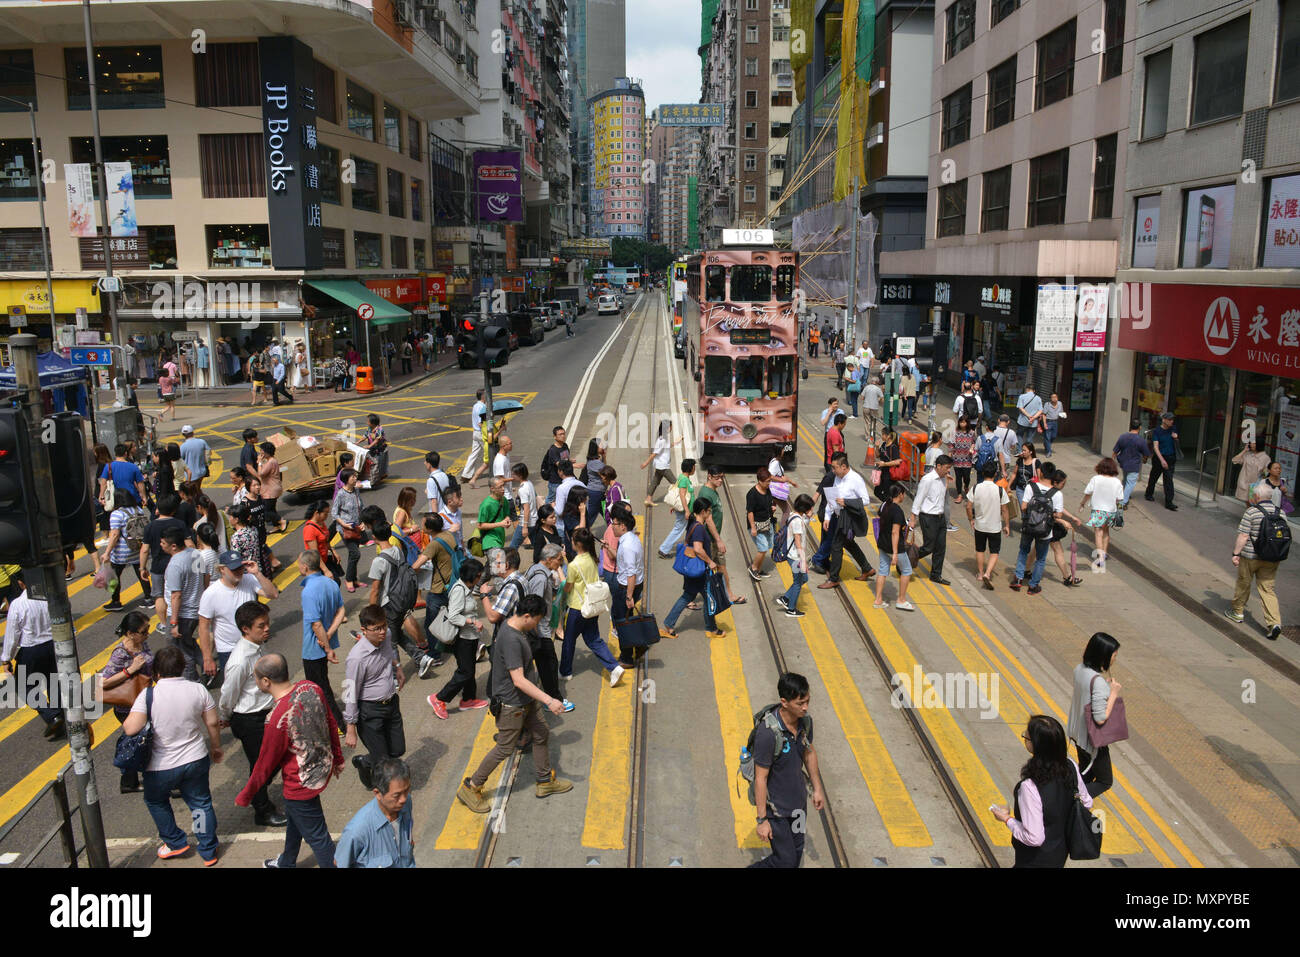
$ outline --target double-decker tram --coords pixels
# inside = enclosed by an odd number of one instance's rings
[[[696,437],[707,464],[764,465],[773,455],[795,451],[799,375],[795,294],[798,284],[798,253],[774,248],[772,230],[723,230],[723,247],[698,254],[688,259],[684,302],[685,364],[695,379],[697,395]]]
[[[667,272],[666,297],[671,309],[672,323],[672,334],[675,340],[679,336],[683,322],[684,301],[686,290],[687,258],[683,257],[670,265]]]

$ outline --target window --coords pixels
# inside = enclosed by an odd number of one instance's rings
[[[401,141],[401,126],[400,121],[401,117],[400,110],[391,104],[385,104],[383,109],[384,121],[384,143],[390,149],[398,152],[402,152]]]
[[[765,265],[738,265],[731,268],[731,285],[729,302],[769,302],[772,298],[772,267]]]
[[[444,29],[444,37],[443,44],[446,50],[454,57],[462,52],[462,39],[460,35],[449,27]]]
[[[1278,62],[1275,101],[1281,101],[1300,97],[1300,0],[1284,0],[1280,16]],[[5,55],[0,53],[0,65]],[[3,66],[0,66],[0,76],[3,76]],[[4,88],[0,86],[0,93]]]
[[[745,43],[757,43],[759,40],[759,30],[757,24],[748,24],[745,28]]]
[[[945,61],[950,59],[973,42],[974,26],[975,0],[956,0],[946,9],[946,26]]]
[[[1104,21],[1104,51],[1102,55],[1102,68],[1101,77],[1102,83],[1121,74],[1123,62],[1126,0],[1105,0]]]
[[[1015,104],[1017,59],[1013,56],[988,72],[988,95],[986,129],[991,130],[1014,120]]]
[[[958,182],[940,187],[938,197],[938,225],[937,234],[939,238],[964,235],[965,226],[968,179],[963,179]]]
[[[790,28],[787,26],[774,24],[772,28],[772,42],[788,42],[790,34]]]
[[[704,362],[704,391],[706,396],[730,396],[732,391],[732,359],[724,356],[706,356]],[[39,265],[32,268],[40,269]],[[7,230],[1,232],[12,232]]]
[[[970,136],[970,120],[972,85],[968,83],[964,87],[944,98],[942,102],[942,149],[947,149],[952,146],[967,141]]]
[[[382,245],[382,236],[358,231],[354,233],[354,251],[356,268],[383,268]]]
[[[792,395],[794,388],[794,373],[795,357],[790,355],[768,357],[768,384],[767,397],[772,398]]]
[[[27,48],[17,50],[0,50],[0,112],[10,112],[25,111],[25,107],[3,98],[7,97],[27,103],[37,103],[34,73],[34,58],[33,51]]]
[[[760,356],[736,357],[735,362],[735,373],[736,395],[740,398],[751,400],[761,397],[763,390],[764,359]]]
[[[134,191],[137,198],[170,198],[172,194],[168,144],[168,136],[125,136],[101,138],[104,162],[130,161],[131,165]],[[94,164],[94,145],[92,137],[78,137],[71,140],[71,162]],[[95,196],[98,197],[98,178],[95,176]],[[30,143],[27,152],[30,156]]]
[[[991,7],[991,20],[990,27],[995,26],[1020,7],[1020,0],[992,0]]]
[[[413,238],[414,252],[414,268],[418,270],[428,269],[428,264],[426,246],[426,241],[422,238]]]
[[[40,163],[35,163],[32,151],[32,143],[30,139],[2,139],[0,143],[0,201],[22,201],[37,200],[39,195],[36,171],[41,168]]]
[[[351,157],[355,165],[355,181],[352,187],[352,208],[357,209],[379,212],[378,177],[378,164],[353,155]]]
[[[165,107],[161,50],[161,46],[95,47],[97,103],[99,109],[128,109],[161,108]],[[84,47],[65,48],[65,75],[67,79],[67,101],[69,110],[86,110],[90,109],[89,86]]]
[[[757,138],[757,134],[756,133],[757,127],[756,123],[750,122],[745,124],[744,131],[744,139],[753,140]]]
[[[372,93],[348,79],[346,98],[348,131],[352,134],[367,140],[373,140],[375,133],[375,97]]]
[[[258,82],[259,74],[258,44],[250,43],[212,43],[207,45],[205,54],[193,56],[196,104],[200,107],[225,107],[260,106]]]
[[[409,246],[407,237],[401,236],[390,236],[391,268],[396,269],[409,269],[408,246]]]
[[[787,59],[773,59],[771,62],[773,75],[787,74],[791,72],[791,61]]]
[[[337,83],[335,72],[319,61],[314,61],[315,89],[318,120],[323,120],[337,124],[338,120]]]
[[[387,169],[387,206],[389,216],[405,218],[405,186],[403,173],[393,169]]]
[[[269,227],[265,224],[224,224],[208,226],[204,229],[209,250],[209,268],[272,268],[272,257],[269,241]]]
[[[745,9],[749,11],[754,11],[758,10],[758,0],[746,0]]]
[[[771,95],[771,105],[774,107],[789,107],[793,106],[792,91],[785,91],[783,92],[776,92]]]
[[[1011,166],[983,173],[981,217],[980,232],[986,232],[1004,230],[1008,228],[1010,200]]]
[[[204,198],[237,198],[266,197],[265,165],[262,155],[262,135],[258,133],[234,133],[230,134],[199,134],[201,193]]]
[[[758,69],[758,57],[747,57],[745,60],[745,76],[759,76]]]
[[[725,298],[725,267],[718,265],[711,265],[706,268],[705,282],[706,288],[706,302],[722,302]]]
[[[322,268],[346,268],[345,250],[346,246],[346,231],[341,228],[324,227],[321,232],[322,236],[322,245],[321,262]]]
[[[140,231],[147,244],[151,269],[177,269],[177,251],[174,225],[140,226]]]
[[[424,220],[423,210],[424,208],[423,191],[423,184],[421,180],[412,178],[410,188],[411,210],[411,219],[415,221],[419,222]]]
[[[10,228],[0,230],[0,262],[5,263],[6,270],[19,271],[43,271],[45,259],[42,253],[42,239],[48,256],[49,251],[49,242],[48,229],[42,237],[42,230],[35,228]]]
[[[757,171],[757,153],[746,153],[744,159],[744,169],[747,171]]]
[[[340,165],[340,151],[318,141],[317,154],[317,161],[320,193],[322,201],[341,206]]]
[[[1144,99],[1142,129],[1142,139],[1164,136],[1167,129],[1167,124],[1172,54],[1171,48],[1145,57]]]
[[[422,151],[420,133],[420,124],[418,119],[414,117],[408,116],[407,146],[408,154],[412,159],[419,160],[422,158]]]
[[[748,203],[756,202],[757,196],[756,187],[752,185],[746,185],[744,188],[744,201]]]
[[[1192,105],[1191,124],[1204,123],[1241,114],[1242,110],[1246,74],[1249,19],[1248,15],[1197,36],[1195,40],[1195,64],[1193,74]]]
[[[1068,148],[1031,159],[1030,167],[1028,210],[1028,227],[1059,224],[1064,222],[1069,150]]]
[[[1094,172],[1092,214],[1092,219],[1107,219],[1113,217],[1117,140],[1117,134],[1111,134],[1096,140],[1096,150]]]
[[[472,50],[466,49],[465,53],[466,57],[466,70],[468,75],[473,78],[478,78],[478,55]]]
[[[748,108],[756,108],[758,105],[758,94],[757,90],[745,90],[745,106]]]
[[[775,202],[780,200],[782,195],[782,191],[780,187],[769,187],[769,201]]]
[[[1076,21],[1072,20],[1038,40],[1038,63],[1035,94],[1035,109],[1039,109],[1072,95],[1072,90]]]
[[[776,276],[775,298],[781,302],[791,302],[794,297],[796,270],[794,266],[788,265],[777,266]]]

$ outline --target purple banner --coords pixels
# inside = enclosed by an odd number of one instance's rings
[[[521,151],[477,151],[474,155],[474,177],[478,217],[481,221],[524,222],[523,209],[521,164]]]

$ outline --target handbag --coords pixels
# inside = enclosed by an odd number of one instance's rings
[[[104,679],[102,675],[98,678],[98,695],[100,703],[104,706],[123,709],[129,709],[138,697],[140,692],[151,686],[153,680],[147,675],[138,673],[129,677],[127,681],[105,690],[103,684]]]
[[[905,550],[910,564],[915,574],[919,569],[919,560],[920,562],[919,550],[913,541],[913,537],[911,531],[909,531],[906,539]]]
[[[704,600],[704,609],[709,616],[716,616],[732,606],[720,571],[715,571],[707,576]]]
[[[1094,860],[1099,858],[1101,854],[1103,831],[1102,823],[1082,802],[1075,791],[1070,795],[1071,806],[1065,821],[1065,839],[1068,856],[1073,860]]]
[[[151,708],[154,690],[151,685],[146,692],[146,724],[141,731],[133,735],[121,735],[116,744],[113,764],[120,770],[127,772],[142,772],[146,770],[151,757],[153,732],[151,720]]]
[[[870,472],[870,482],[873,487],[878,487],[882,480],[882,473],[880,468],[873,468]]]
[[[654,614],[646,614],[615,621],[615,629],[618,636],[620,647],[646,647],[660,641],[659,627]]]
[[[612,608],[612,594],[607,583],[598,579],[597,581],[587,584],[580,612],[583,618],[588,619],[597,618],[600,614],[610,612]]]
[[[673,570],[684,577],[689,578],[697,578],[705,576],[708,570],[708,565],[704,560],[694,555],[693,551],[687,555],[685,543],[679,543],[676,547],[676,555],[673,565]]]
[[[675,485],[669,489],[662,501],[664,505],[668,506],[673,512],[685,511],[685,507],[682,504],[682,492],[687,491]]]
[[[788,483],[777,479],[773,479],[770,485],[770,492],[773,498],[782,501],[788,501],[790,487]]]
[[[430,624],[429,629],[430,636],[445,645],[451,645],[459,638],[460,628],[449,621],[448,616],[448,606],[444,605],[438,612]]]
[[[1088,738],[1094,752],[1101,747],[1127,740],[1129,736],[1124,702],[1122,697],[1117,698],[1108,718],[1103,725],[1097,725],[1090,702],[1092,686],[1090,681],[1089,694],[1089,702],[1086,707]],[[1100,676],[1094,674],[1093,683]]]

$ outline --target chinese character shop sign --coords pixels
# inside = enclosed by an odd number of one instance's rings
[[[1148,287],[1150,300],[1137,318],[1120,317],[1118,343],[1122,348],[1227,366],[1246,371],[1289,377],[1300,377],[1300,288],[1153,284]],[[1138,284],[1128,283],[1127,302],[1144,295]]]
[[[1262,265],[1267,268],[1300,268],[1300,175],[1274,178],[1269,184],[1269,196],[1264,236],[1264,247]]]
[[[270,242],[275,267],[291,269],[318,269],[321,265],[322,233],[316,122],[315,71],[311,48],[289,35],[259,38],[264,156],[266,168]]]
[[[722,104],[711,103],[707,104],[662,104],[659,109],[659,126],[694,126],[699,127],[724,125],[724,112]]]

